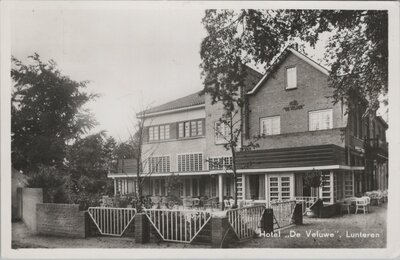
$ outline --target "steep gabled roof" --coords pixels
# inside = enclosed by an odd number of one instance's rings
[[[256,84],[254,88],[250,90],[247,94],[251,95],[257,92],[257,91],[262,85],[265,82],[273,75],[276,68],[280,66],[284,60],[288,57],[289,54],[294,54],[294,55],[310,65],[321,72],[322,73],[328,76],[329,76],[329,70],[324,67],[307,56],[291,48],[285,48],[281,53],[275,60],[272,65],[268,68],[266,73],[264,75]]]

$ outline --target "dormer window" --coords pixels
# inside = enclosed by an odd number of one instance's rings
[[[286,68],[286,89],[288,90],[292,89],[296,89],[297,87],[297,68],[295,67],[288,67],[290,68]]]

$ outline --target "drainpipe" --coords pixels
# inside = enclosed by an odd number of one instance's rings
[[[223,202],[223,178],[222,174],[220,174],[218,175],[218,179],[219,191],[218,189],[219,195],[218,193],[219,197],[219,201],[220,207],[222,210]]]

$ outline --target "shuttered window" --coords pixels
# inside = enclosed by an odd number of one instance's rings
[[[297,88],[297,69],[296,67],[286,68],[286,89],[293,89]]]
[[[309,112],[309,130],[312,131],[320,130],[329,129],[333,128],[333,124],[332,109],[325,109],[327,110],[323,110],[313,111]]]
[[[261,119],[260,122],[260,134],[263,135],[275,135],[280,134],[280,116],[275,116],[273,117],[266,117]]]

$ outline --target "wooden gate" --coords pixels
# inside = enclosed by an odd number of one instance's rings
[[[136,209],[132,208],[122,208],[100,207],[89,207],[88,212],[91,218],[94,222],[99,231],[102,235],[117,236],[122,236],[123,234],[134,218],[136,214]]]
[[[260,233],[261,229],[261,221],[265,208],[262,204],[257,206],[252,206],[235,209],[231,209],[227,211],[228,220],[239,240],[241,240],[253,237],[256,233]]]
[[[146,209],[146,215],[153,226],[158,233],[164,241],[191,243],[194,239],[200,232],[208,222],[211,218],[211,213],[206,211],[188,210],[157,209]]]
[[[275,221],[274,226],[274,230],[288,226],[292,224],[292,218],[296,202],[295,200],[286,201],[275,201],[270,203],[270,206],[273,210],[274,217]]]

